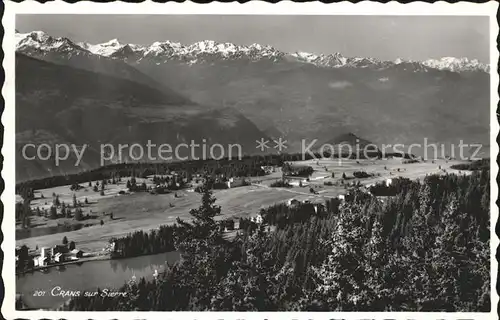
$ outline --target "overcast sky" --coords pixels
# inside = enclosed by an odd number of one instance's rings
[[[267,44],[286,52],[304,51],[315,53],[327,53],[339,52],[346,56],[372,57],[384,60],[393,60],[397,58],[420,60],[447,56],[466,57],[489,63],[489,17],[417,16],[268,16],[258,15],[236,16],[192,15],[85,15],[17,15],[16,20],[16,29],[22,32],[41,30],[55,36],[64,36],[74,40],[95,43],[104,42],[115,38],[124,43],[149,44],[156,41],[170,40],[188,44],[203,40],[211,40],[246,45],[254,43]]]

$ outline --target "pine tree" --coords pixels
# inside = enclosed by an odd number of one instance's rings
[[[193,223],[191,224],[183,221],[178,218],[177,222],[193,232],[192,237],[199,239],[209,239],[207,238],[215,239],[220,234],[218,226],[214,219],[215,216],[220,215],[221,211],[221,207],[214,204],[216,200],[212,195],[210,187],[214,182],[208,177],[206,177],[204,183],[200,188],[200,193],[202,193],[202,202],[199,208],[190,210],[190,214],[193,218]]]
[[[50,219],[57,219],[57,210],[55,206],[51,206],[50,209]]]
[[[80,221],[83,220],[83,213],[81,208],[77,208],[75,211],[74,218],[76,221]]]
[[[58,207],[59,205],[60,207],[60,203],[59,196],[57,195],[55,195],[54,204],[53,202],[54,206]]]
[[[316,291],[323,304],[331,310],[353,310],[355,305],[360,301],[365,293],[363,290],[366,286],[365,282],[366,272],[364,269],[366,259],[363,252],[367,235],[367,231],[364,227],[367,217],[362,215],[359,207],[355,204],[351,204],[343,207],[338,216],[338,221],[328,241],[321,245],[328,248],[330,253],[321,266],[312,268],[313,276],[316,280],[318,284]]]

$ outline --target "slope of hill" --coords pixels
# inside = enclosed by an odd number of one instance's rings
[[[217,143],[224,146],[237,143],[241,145],[243,154],[255,153],[255,140],[265,136],[255,125],[235,110],[230,108],[211,110],[193,103],[178,94],[170,95],[144,85],[105,75],[49,63],[28,57],[21,54],[16,54],[16,135],[17,155],[16,172],[18,181],[54,174],[68,173],[98,166],[100,162],[100,144],[129,144],[139,143],[145,149],[149,140],[153,144],[170,144],[174,149],[178,144],[194,142],[200,144],[205,140],[208,147]],[[73,167],[75,158],[70,158],[58,167],[54,166],[53,157],[46,161],[25,160],[20,152],[25,143],[47,143],[53,147],[56,143],[63,144],[89,145],[80,167]],[[184,147],[179,153],[180,157],[192,157],[191,151]],[[131,161],[129,153],[116,160]],[[197,149],[194,156],[200,157],[201,150]],[[234,151],[233,158],[238,155]]]
[[[373,146],[373,142],[367,140],[357,136],[357,135],[351,132],[347,133],[341,134],[337,136],[326,143],[328,143],[334,145],[345,145],[353,147],[359,147],[360,149],[369,148],[372,144]],[[371,149],[375,150],[378,148],[375,146]]]
[[[67,38],[55,38],[41,31],[34,31],[29,33],[16,33],[16,51],[35,58],[53,63],[72,67],[89,71],[103,73],[108,75],[125,79],[144,84],[162,91],[168,91],[168,88],[162,85],[133,67],[117,59],[111,59],[104,56],[94,54],[88,50],[80,46]],[[175,94],[172,92],[167,92],[171,95]]]
[[[215,63],[189,65],[173,62],[157,65],[144,61],[135,66],[161,82],[165,83],[199,103],[231,106],[243,113],[262,130],[269,132],[270,127],[281,133],[298,148],[303,139],[325,142],[344,132],[353,132],[377,144],[414,143],[423,143],[425,137],[429,142],[454,143],[458,145],[460,138],[469,143],[489,144],[489,75],[481,72],[458,73],[433,69],[426,72],[414,72],[401,64],[398,68],[375,70],[365,68],[339,68],[335,69],[319,68],[314,65],[263,61],[254,62],[238,61],[220,61]],[[173,74],[180,76],[172,78]]]

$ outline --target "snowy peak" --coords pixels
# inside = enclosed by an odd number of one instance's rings
[[[117,38],[113,39],[105,43],[101,44],[102,46],[113,47],[118,47],[122,45],[120,43]]]
[[[225,42],[223,43],[211,40],[204,40],[188,45],[170,41],[155,42],[147,46],[121,43],[117,38],[98,44],[91,44],[83,42],[77,44],[66,38],[54,38],[41,31],[34,31],[29,33],[16,33],[16,49],[21,52],[32,50],[52,52],[78,52],[127,61],[129,63],[141,63],[149,60],[158,64],[170,61],[178,61],[189,64],[201,63],[222,60],[230,60],[245,59],[253,61],[268,60],[273,62],[286,61],[292,61],[314,65],[318,67],[333,68],[368,68],[378,70],[390,68],[416,72],[426,72],[430,69],[447,70],[455,72],[474,71],[489,72],[489,66],[474,59],[446,57],[439,59],[431,59],[421,62],[399,59],[392,61],[380,61],[374,58],[360,57],[344,57],[341,53],[323,54],[316,54],[302,51],[291,53],[282,52],[270,46],[261,44],[241,45]]]
[[[299,61],[325,67],[342,67],[347,65],[348,59],[343,56],[339,53],[337,53],[326,55],[322,54],[318,55],[312,53],[304,52],[296,52],[289,55],[291,56]]]
[[[16,42],[17,43],[21,42],[19,41],[28,40],[33,41],[38,43],[42,43],[48,40],[49,40],[50,36],[44,32],[42,31],[33,31],[29,33],[20,33],[18,32],[15,34]]]
[[[104,43],[94,45],[92,44],[81,42],[83,43],[79,43],[80,46],[88,50],[92,53],[98,55],[106,57],[109,57],[118,52],[122,50],[126,47],[130,47],[126,49],[131,49],[129,44],[122,44],[117,40],[119,39],[113,39],[111,40]]]
[[[62,52],[66,53],[79,52],[77,53],[87,51],[67,38],[61,37],[56,38],[49,35],[42,31],[35,31],[28,33],[15,33],[16,49],[18,51],[29,51],[34,50],[44,52]]]
[[[471,71],[480,70],[485,72],[489,72],[489,65],[481,63],[476,59],[469,60],[469,59],[464,57],[460,58],[450,57],[444,57],[440,59],[430,59],[423,62],[422,64],[428,67],[436,69],[444,70],[448,70],[456,72],[465,71]]]

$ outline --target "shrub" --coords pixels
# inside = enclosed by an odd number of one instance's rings
[[[419,163],[420,161],[416,159],[409,159],[407,160],[403,160],[402,163],[405,164]]]
[[[366,173],[368,172],[360,171],[356,171],[352,173],[355,178],[367,178],[372,176],[373,175]]]
[[[289,184],[288,181],[284,180],[278,180],[270,184],[270,187],[283,187],[290,188],[293,186]]]

